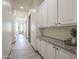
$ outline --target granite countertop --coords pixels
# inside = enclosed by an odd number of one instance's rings
[[[64,41],[53,38],[50,38],[45,36],[41,36],[40,39],[50,43],[52,44],[65,50],[76,55],[76,51],[77,47],[75,46],[69,46],[64,43]]]

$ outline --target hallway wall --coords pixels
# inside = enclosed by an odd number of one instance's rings
[[[18,25],[23,24],[24,31],[23,32],[24,35],[27,39],[27,20],[28,20],[27,16],[27,12],[14,9],[14,14],[17,14],[15,15],[14,16],[14,38],[16,38],[16,31],[17,33],[16,26],[16,22]],[[15,39],[14,41],[16,41]]]
[[[12,37],[12,11],[11,4],[11,0],[3,0],[2,5],[2,10],[3,8],[2,13],[2,59],[7,59],[7,58],[9,54],[11,49]]]

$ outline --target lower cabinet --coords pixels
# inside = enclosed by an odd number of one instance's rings
[[[43,40],[41,40],[40,43],[40,48],[37,50],[39,50],[41,55],[42,55],[44,59],[77,59],[77,56],[76,55],[69,52],[61,48],[47,42]]]
[[[56,59],[72,59],[72,56],[74,56],[70,53],[60,48],[56,48]],[[75,58],[74,57],[74,59],[75,59]]]
[[[41,40],[39,39],[37,39],[37,49],[40,54],[41,52]]]
[[[47,50],[46,45],[47,45],[45,41],[41,40],[41,55],[42,55],[44,59],[46,59],[47,53],[46,48]]]
[[[55,53],[56,51],[54,46],[48,43],[47,44],[47,59],[56,59],[55,55],[57,54]]]

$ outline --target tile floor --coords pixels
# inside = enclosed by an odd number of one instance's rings
[[[27,39],[24,38],[23,35],[20,34],[18,35],[17,36],[16,42],[13,46],[12,51],[10,56],[9,59],[42,59],[40,55],[37,55],[39,54],[35,52],[28,42]]]

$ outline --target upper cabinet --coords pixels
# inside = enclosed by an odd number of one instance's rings
[[[58,7],[58,13],[59,15],[58,20],[60,24],[67,24],[72,23],[76,23],[76,17],[75,19],[76,15],[75,12],[76,14],[75,6],[76,8],[76,4],[75,1],[77,0],[60,0],[58,1],[58,5],[59,9]]]
[[[52,26],[57,25],[57,19],[58,15],[57,17],[58,10],[57,12],[57,0],[47,0],[48,6],[47,5],[48,11],[48,26]]]
[[[39,11],[41,14],[37,13],[41,16],[39,17],[38,18],[40,19],[37,19],[41,21],[39,22],[41,25],[41,27],[45,27],[54,26],[58,26],[58,25],[62,26],[64,24],[68,26],[69,25],[73,25],[77,23],[76,21],[78,20],[76,19],[77,17],[76,13],[77,15],[76,10],[77,9],[76,6],[77,8],[76,4],[76,0],[45,0],[41,3]],[[41,17],[41,20],[40,18]]]
[[[43,1],[43,2],[41,6],[41,15],[42,19],[41,17],[42,21],[42,27],[48,26],[47,25],[47,16],[48,18],[47,13],[47,0]]]

